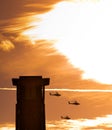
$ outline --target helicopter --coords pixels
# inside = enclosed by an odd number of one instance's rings
[[[53,93],[50,92],[49,95],[54,96],[61,96],[61,94],[57,92]]]
[[[80,103],[76,101],[71,101],[73,102],[68,101],[68,104],[75,105],[80,105]]]
[[[68,116],[61,116],[61,119],[72,119]]]

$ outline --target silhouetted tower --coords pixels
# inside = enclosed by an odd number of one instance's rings
[[[17,87],[17,96],[16,113],[16,130],[44,130],[46,129],[45,120],[45,105],[44,101],[45,91],[45,85],[49,85],[50,78],[42,78],[42,76],[20,76],[19,79],[15,78],[12,79],[13,85],[16,85]]]

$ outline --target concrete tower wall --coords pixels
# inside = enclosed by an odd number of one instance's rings
[[[13,85],[17,85],[17,96],[16,113],[16,130],[45,130],[45,118],[44,101],[44,86],[49,84],[49,79],[47,78],[42,79],[42,76],[20,76],[20,78],[18,79],[12,79],[13,83]]]

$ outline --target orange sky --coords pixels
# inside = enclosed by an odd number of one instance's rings
[[[36,39],[35,44],[31,45],[33,41],[24,35],[20,35],[28,29],[30,29],[36,25],[29,24],[36,18],[32,16],[43,14],[51,10],[56,3],[61,2],[61,0],[28,0],[30,1],[25,0],[21,1],[13,0],[1,0],[0,9],[0,87],[12,87],[11,78],[17,77],[21,75],[41,75],[44,77],[49,77],[51,80],[49,88],[62,88],[85,89],[111,89],[111,85],[104,84],[91,79],[82,79],[82,75],[85,74],[83,70],[77,66],[70,64],[68,57],[55,48],[51,40],[41,39]],[[79,111],[77,117],[90,117],[90,113],[94,118],[94,116],[106,114],[110,113],[112,107],[110,104],[111,98],[111,93],[107,94],[97,94],[97,95],[85,93],[80,95],[79,93],[75,95],[77,99],[81,101],[82,104],[83,105],[76,109]],[[14,122],[15,91],[0,91],[0,106],[2,106],[0,110],[0,123],[10,122]],[[62,96],[62,100],[50,97],[46,91],[47,98],[46,96],[47,104],[47,114],[49,119],[57,118],[58,115],[53,117],[51,113],[50,115],[51,110],[55,110],[56,103],[60,103],[60,109],[57,113],[61,114],[66,105],[66,113],[69,109],[72,115],[73,114],[72,107],[70,109],[66,104],[62,104],[70,97],[72,98],[74,94],[64,93],[64,96]],[[87,109],[89,110],[89,105],[95,107],[91,107],[92,110],[87,114],[84,110]],[[37,18],[37,23],[41,21]],[[106,100],[109,99],[109,102],[105,103]],[[110,107],[108,110],[106,106]],[[102,99],[99,102],[98,99]],[[56,111],[51,111],[54,113]]]

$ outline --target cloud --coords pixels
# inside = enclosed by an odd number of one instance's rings
[[[48,0],[31,0],[27,1],[27,0],[22,1],[12,0],[1,0],[0,9],[0,28],[0,49],[4,51],[8,51],[12,49],[14,49],[15,45],[13,44],[18,40],[23,42],[23,40],[28,41],[28,39],[20,34],[28,28],[32,28],[34,26],[29,24],[33,19],[34,14],[35,15],[44,13],[48,11],[53,8],[53,5],[62,0],[52,0],[54,1]],[[37,23],[39,19],[37,17]]]
[[[62,0],[40,0],[26,0],[22,1],[14,0],[1,0],[0,9],[0,27],[0,50],[7,51],[14,49],[15,45],[14,46],[14,42],[18,40],[20,41],[22,38],[22,41],[27,39],[25,37],[21,36],[21,31],[22,33],[24,29],[25,30],[32,27],[32,26],[29,25],[30,21],[31,21],[31,17],[35,14],[41,14],[46,12],[53,8],[53,5]]]
[[[58,80],[62,78],[60,76],[64,76],[69,69],[69,67],[72,69],[68,64],[68,68],[66,64],[67,63],[67,59],[63,56],[57,53],[55,49],[51,48],[51,44],[50,43],[46,43],[46,41],[38,41],[38,44],[33,45],[25,43],[24,41],[22,45],[20,41],[14,43],[15,47],[16,48],[12,50],[7,53],[3,51],[0,51],[0,75],[0,87],[13,87],[11,79],[19,76],[26,75],[41,75],[44,77],[49,77],[51,82],[50,85],[54,86],[54,79],[56,84],[57,81],[60,88],[59,82],[60,82],[61,86],[64,84],[59,81]],[[2,107],[0,113],[1,117],[0,119],[0,123],[3,122],[14,122],[15,114],[14,116],[15,110],[16,98],[15,91],[5,91],[1,90],[0,93],[0,99],[2,99],[2,101],[0,103]],[[4,115],[5,112],[7,116]],[[59,78],[56,77],[58,77],[59,75]]]
[[[34,15],[44,13],[51,9],[55,3],[59,2],[61,0],[31,0],[27,1],[27,0],[22,1],[14,0],[1,0],[0,9],[0,34],[0,83],[1,87],[13,87],[12,84],[11,79],[19,76],[28,75],[41,75],[44,77],[49,77],[50,79],[50,86],[46,87],[48,88],[72,88],[76,89],[85,88],[98,88],[102,89],[110,87],[109,86],[98,83],[92,80],[84,80],[81,78],[83,73],[83,71],[78,68],[76,68],[69,63],[67,58],[63,55],[62,55],[53,47],[53,43],[44,40],[36,41],[36,45],[32,45],[31,41],[26,37],[22,36],[21,33],[24,29],[25,30],[34,26],[29,24],[32,20]],[[9,121],[14,122],[14,114],[15,108],[14,106],[16,102],[15,99],[15,92],[11,92],[11,93],[4,91],[0,91],[0,99],[2,99],[2,102],[0,102],[0,106],[2,106],[0,113],[1,117],[0,122],[4,122]],[[67,98],[69,94],[65,94],[64,99],[64,101],[66,96]],[[41,19],[37,19],[37,23],[39,20]],[[71,98],[74,95],[72,94]],[[50,100],[47,101],[50,102]],[[5,112],[5,117],[4,115]]]
[[[14,45],[13,44],[10,40],[6,38],[2,35],[0,35],[0,51],[1,49],[5,51],[10,51],[8,50],[14,49]]]
[[[56,84],[52,86],[59,86],[59,89],[62,85],[60,86],[58,85],[61,79],[63,81],[66,78],[71,78],[70,80],[80,80],[82,72],[78,69],[74,69],[68,62],[66,58],[62,55],[58,54],[58,52],[54,49],[53,49],[51,44],[46,42],[47,41],[38,41],[38,44],[33,45],[24,43],[19,42],[15,43],[15,49],[11,51],[8,53],[0,52],[1,66],[1,74],[5,76],[3,76],[1,78],[1,82],[4,82],[4,77],[11,78],[12,76],[27,75],[31,75],[29,74],[36,75],[42,75],[52,77],[53,83],[54,84]],[[77,77],[75,79],[71,76]],[[60,76],[58,76],[59,74]],[[59,77],[61,76],[61,78]],[[51,82],[52,84],[52,81]]]
[[[12,0],[1,0],[0,9],[0,20],[4,20],[14,18],[20,16],[20,15],[25,13],[32,12],[42,13],[47,11],[51,9],[53,4],[57,3],[58,2],[62,0],[40,0],[42,1],[38,0],[27,0],[29,1],[25,0],[24,1]]]
[[[30,41],[20,40],[15,40],[14,43],[15,48],[7,53],[3,51],[0,51],[0,75],[1,73],[0,80],[0,87],[13,87],[11,79],[14,78],[21,76],[34,75],[43,75],[41,76],[50,78],[50,85],[46,87],[49,88],[71,88],[78,89],[83,88],[81,89],[88,88],[98,88],[102,89],[107,88],[109,87],[90,80],[82,80],[81,75],[84,72],[77,68],[75,68],[70,64],[69,64],[68,60],[65,56],[61,55],[52,47],[52,43],[43,40],[39,41],[36,42],[38,43],[33,45],[29,43],[31,42]],[[4,122],[9,121],[14,122],[15,114],[14,116],[15,110],[16,99],[15,91],[11,92],[7,91],[0,91],[0,99],[2,99],[2,103],[1,101],[0,103],[2,107],[0,113],[0,114],[2,118],[0,118],[0,122]],[[88,102],[87,98],[92,99],[92,103],[94,101],[93,97],[94,96],[90,94],[89,96],[85,95],[84,97],[78,94],[80,100],[82,97],[82,99],[84,103],[86,99],[86,110],[88,107],[89,109],[87,101]],[[72,99],[74,97],[74,93],[65,93],[62,101],[60,101],[59,103],[61,102],[61,104],[69,97]],[[48,98],[47,100],[50,106],[51,106],[51,100]],[[60,109],[62,110],[63,109],[63,105],[60,105]],[[52,107],[48,107],[49,111],[48,114],[50,112]],[[4,116],[4,113],[8,114],[6,115],[8,116]],[[82,113],[81,111],[82,117],[84,111]],[[61,114],[62,111],[58,112]],[[68,108],[68,106],[66,110],[67,112]],[[94,106],[94,102],[92,105]],[[8,103],[7,101],[8,98]]]

